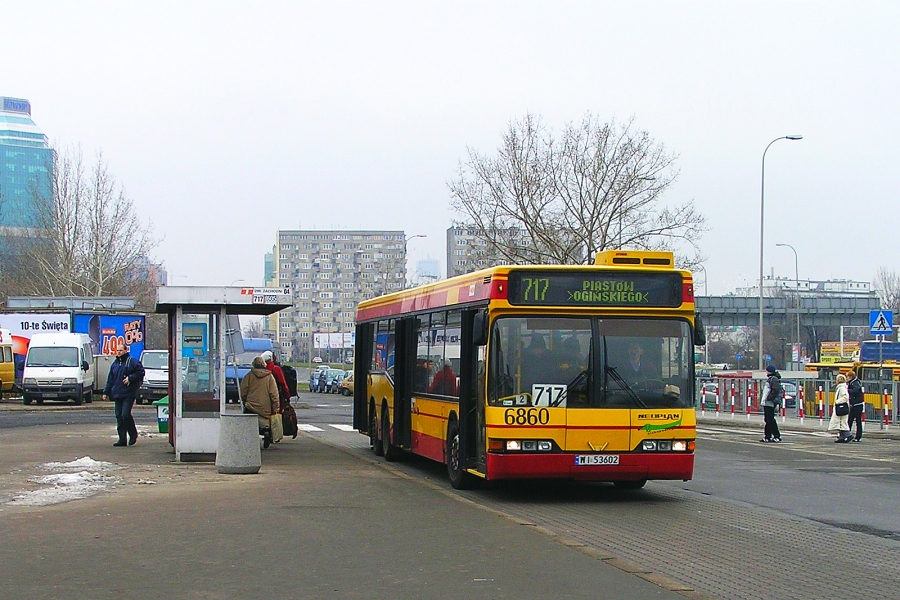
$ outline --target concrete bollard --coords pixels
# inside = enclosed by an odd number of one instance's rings
[[[220,427],[215,465],[218,473],[229,474],[254,474],[259,472],[261,465],[261,456],[257,414],[223,413],[220,416]]]

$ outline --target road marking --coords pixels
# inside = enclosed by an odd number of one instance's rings
[[[302,431],[309,432],[320,432],[325,431],[320,428],[313,425],[305,424],[298,424],[298,429]]]
[[[330,424],[330,426],[335,428],[336,429],[347,432],[351,432],[355,431],[354,427],[352,425],[340,424]]]

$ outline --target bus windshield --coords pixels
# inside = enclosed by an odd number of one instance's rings
[[[491,336],[488,381],[488,402],[496,406],[541,406],[577,408],[684,408],[692,405],[693,384],[690,368],[693,349],[688,322],[669,319],[536,317],[500,317],[494,323]]]

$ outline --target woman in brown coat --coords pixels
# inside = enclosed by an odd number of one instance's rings
[[[240,390],[241,398],[243,399],[245,412],[258,414],[259,429],[268,428],[270,417],[279,412],[279,394],[275,379],[271,372],[266,369],[265,361],[260,357],[253,358],[251,371],[247,373],[241,381]],[[266,438],[267,443],[270,438]]]

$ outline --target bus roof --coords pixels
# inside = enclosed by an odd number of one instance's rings
[[[507,265],[491,267],[437,282],[359,302],[357,322],[448,307],[487,304],[490,300],[504,302],[510,306],[554,306],[560,308],[596,309],[601,308],[628,310],[651,308],[681,309],[693,314],[693,280],[690,271],[674,269],[664,255],[669,253],[628,251],[619,259],[650,261],[647,265],[630,263],[582,265]],[[540,283],[540,290],[532,286],[536,282]]]

